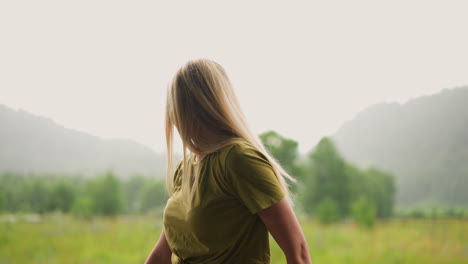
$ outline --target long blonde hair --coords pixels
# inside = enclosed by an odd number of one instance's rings
[[[195,197],[195,193],[199,178],[199,167],[192,164],[202,165],[204,158],[199,161],[194,160],[196,155],[204,157],[208,154],[234,143],[241,139],[250,143],[266,156],[273,168],[274,172],[286,194],[289,204],[293,206],[293,195],[285,178],[297,183],[297,180],[286,172],[275,158],[268,153],[259,137],[252,132],[242,111],[238,100],[231,83],[223,67],[213,60],[201,58],[190,60],[179,68],[167,87],[167,95],[165,121],[166,125],[167,165],[166,189],[170,197],[174,194],[174,176],[175,171],[173,159],[173,128],[176,127],[182,140],[183,148],[181,183],[180,190],[182,192],[183,202],[188,212]],[[219,138],[219,142],[213,142],[213,139],[207,138],[206,130]]]

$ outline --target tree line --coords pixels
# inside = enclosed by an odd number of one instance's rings
[[[165,187],[165,181],[161,179],[155,179],[143,176],[135,176],[128,179],[122,179],[110,170],[93,178],[85,178],[79,175],[51,175],[19,174],[8,172],[0,174],[0,212],[19,213],[17,212],[43,213],[57,211],[68,213],[81,217],[88,218],[95,215],[112,216],[119,214],[137,214],[157,210],[164,206],[168,196]]]
[[[262,142],[274,158],[292,175],[298,179],[298,183],[290,186],[296,200],[303,212],[327,224],[337,222],[346,218],[352,218],[358,224],[369,227],[373,226],[377,218],[388,218],[394,216],[394,201],[396,192],[395,177],[390,173],[374,167],[362,169],[345,160],[340,154],[331,140],[327,137],[322,138],[312,151],[303,156],[299,155],[297,141],[283,137],[274,131],[269,131],[260,135]],[[45,213],[55,211],[59,211],[87,218],[97,215],[111,216],[121,214],[138,214],[152,212],[162,212],[168,197],[165,186],[165,180],[142,176],[136,176],[126,179],[119,177],[111,170],[91,178],[85,178],[79,175],[41,175],[6,172],[0,174],[0,212],[16,213],[21,212]],[[435,216],[434,211],[428,214],[411,211],[400,215],[412,217]],[[458,211],[449,210],[450,215],[458,216]]]
[[[291,183],[293,192],[300,207],[308,215],[315,217],[323,223],[328,224],[341,221],[349,217],[361,226],[372,227],[377,219],[384,219],[392,217],[410,217],[427,218],[450,217],[461,218],[468,217],[468,211],[461,208],[434,208],[429,211],[418,208],[412,208],[395,211],[395,198],[397,190],[394,174],[376,167],[360,168],[348,161],[340,154],[332,140],[328,137],[323,137],[314,148],[305,155],[301,156],[298,151],[298,142],[292,139],[286,138],[274,131],[267,131],[259,136],[267,149],[287,171],[298,179],[297,183]]]
[[[285,138],[274,131],[269,131],[259,135],[268,150],[285,168],[288,172],[296,176],[298,183],[293,185],[294,192],[298,198],[299,204],[307,214],[317,217],[322,223],[331,223],[339,221],[347,217],[351,217],[362,225],[372,226],[377,218],[387,218],[392,216],[396,189],[393,174],[374,168],[363,170],[348,162],[340,155],[332,141],[327,137],[322,138],[312,151],[299,160],[298,143],[294,140]]]

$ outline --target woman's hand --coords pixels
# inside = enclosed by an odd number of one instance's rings
[[[162,229],[161,235],[158,241],[152,251],[151,251],[144,264],[171,264],[171,257],[172,253],[165,237],[164,229]]]

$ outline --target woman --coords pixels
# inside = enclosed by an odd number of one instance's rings
[[[169,196],[163,215],[163,228],[160,238],[146,260],[146,264],[202,263],[207,264],[263,264],[270,263],[269,231],[284,253],[288,264],[312,263],[309,255],[307,242],[292,208],[293,203],[286,178],[296,182],[265,149],[258,137],[252,131],[248,125],[229,79],[223,67],[211,60],[205,59],[190,60],[178,70],[168,86],[166,108],[166,134],[168,162],[168,172],[166,185]],[[172,152],[174,126],[176,127],[183,143],[183,157],[177,164],[174,171]]]

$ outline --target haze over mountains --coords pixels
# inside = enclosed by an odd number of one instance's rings
[[[165,155],[155,153],[148,147],[127,139],[105,139],[82,132],[66,128],[47,118],[37,116],[22,110],[16,110],[0,104],[0,172],[5,171],[47,173],[74,173],[89,176],[111,169],[119,176],[126,177],[137,174],[159,177],[165,177]]]
[[[347,122],[331,137],[338,149],[347,160],[362,167],[375,166],[394,174],[397,181],[397,205],[455,205],[468,206],[468,86],[450,89],[445,89],[438,93],[413,99],[403,104],[395,103],[384,103],[373,105],[358,113],[353,120]],[[5,171],[47,173],[75,173],[89,176],[111,169],[119,176],[126,177],[138,174],[165,178],[165,153],[156,153],[148,147],[133,141],[124,139],[105,139],[82,132],[66,128],[49,119],[31,114],[22,110],[16,110],[0,104],[0,173]]]
[[[398,189],[397,200],[397,205],[453,205],[468,206],[468,86],[450,89],[445,89],[438,93],[413,99],[403,104],[393,103],[376,104],[358,113],[354,119],[345,123],[332,137],[338,148],[346,159],[365,167],[373,165],[391,172],[396,176]]]

